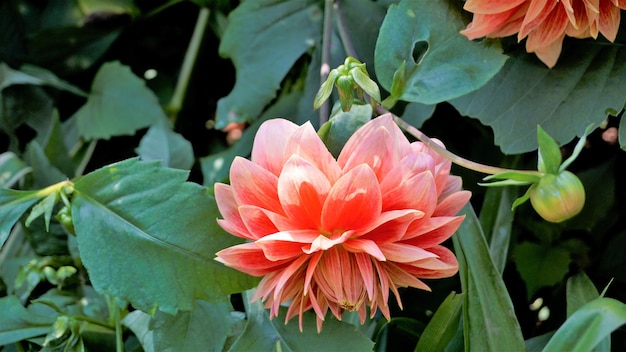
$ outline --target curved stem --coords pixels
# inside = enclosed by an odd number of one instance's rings
[[[396,115],[392,114],[394,121],[397,125],[445,158],[458,165],[467,169],[491,175],[506,172],[512,172],[536,175],[539,173],[533,170],[515,170],[481,164],[458,156],[436,143],[418,129],[406,122]],[[379,106],[377,110],[380,113],[390,113],[387,110]]]
[[[170,116],[172,123],[175,123],[178,113],[182,107],[184,98],[186,93],[193,68],[201,45],[208,21],[210,10],[207,8],[201,8],[197,20],[191,40],[187,49],[178,79],[174,92],[166,109]]]
[[[353,57],[358,60],[357,53],[350,38],[344,19],[342,8],[337,3],[335,7],[336,12],[337,24],[337,29],[343,45],[345,51],[349,56]]]
[[[323,84],[327,80],[330,70],[330,58],[331,44],[332,28],[333,6],[333,0],[325,0],[322,45],[322,52],[320,72],[320,84]],[[329,103],[327,99],[320,107],[319,114],[319,118],[320,126],[328,120],[329,112]]]

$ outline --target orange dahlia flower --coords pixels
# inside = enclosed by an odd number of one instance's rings
[[[278,315],[280,305],[290,301],[285,321],[299,314],[301,330],[303,312],[312,309],[316,312],[319,331],[328,309],[340,320],[344,310],[357,311],[363,324],[369,306],[372,317],[378,308],[389,319],[388,297],[391,290],[401,306],[397,287],[411,287],[430,290],[420,278],[441,278],[455,275],[459,265],[452,252],[439,244],[456,231],[464,217],[455,215],[469,200],[470,192],[461,190],[461,178],[449,175],[451,163],[418,142],[410,143],[388,114],[368,122],[350,138],[337,159],[333,157],[318,136],[310,123],[298,126],[284,119],[269,120],[260,127],[255,139],[250,161],[239,157],[233,161],[230,171],[230,185],[216,183],[215,196],[223,219],[217,221],[229,233],[251,241],[219,251],[216,259],[226,265],[251,275],[263,277],[252,300],[262,299],[273,317]]]
[[[615,40],[620,22],[620,9],[626,9],[626,0],[466,0],[464,9],[474,14],[472,22],[461,32],[471,40],[485,36],[493,38],[509,36],[518,33],[518,42],[527,37],[526,46],[527,53],[533,52],[550,68],[555,65],[561,52],[563,39],[566,35],[571,37],[582,38],[592,37],[597,39],[598,33],[602,33],[605,38],[612,42]]]

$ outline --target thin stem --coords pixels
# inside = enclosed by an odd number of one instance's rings
[[[328,77],[330,70],[330,59],[331,43],[332,29],[333,7],[333,0],[325,0],[323,29],[322,46],[322,52],[320,72],[320,84],[324,83]],[[321,106],[319,112],[319,116],[320,126],[328,120],[329,112],[329,103],[327,99]]]
[[[413,126],[409,124],[397,116],[392,114],[395,123],[403,129],[429,147],[447,159],[456,164],[467,169],[491,175],[500,173],[513,171],[519,173],[538,175],[537,171],[531,170],[515,170],[481,164],[461,157],[454,154],[433,141],[429,137]],[[378,111],[380,113],[390,113],[385,109],[379,106]]]
[[[342,8],[337,4],[335,5],[337,24],[337,30],[341,39],[345,52],[350,56],[358,60],[357,53],[355,49],[348,33],[347,27],[345,23]]]
[[[123,332],[121,322],[119,311],[119,309],[116,309],[117,312],[115,321],[116,343],[116,352],[124,352]]]
[[[178,79],[173,95],[166,109],[170,116],[172,123],[175,123],[179,111],[181,110],[184,98],[186,93],[193,68],[201,45],[208,21],[210,12],[208,8],[201,8],[197,20],[191,40],[187,49]]]

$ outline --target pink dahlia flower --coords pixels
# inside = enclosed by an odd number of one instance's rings
[[[298,126],[284,119],[266,121],[260,128],[254,142],[251,159],[235,158],[230,170],[231,185],[216,183],[215,194],[219,209],[224,218],[217,221],[227,232],[250,241],[219,251],[216,259],[226,265],[254,276],[262,276],[253,299],[262,299],[273,317],[278,315],[280,305],[290,301],[285,321],[299,314],[302,329],[302,313],[312,308],[317,315],[318,331],[328,310],[339,320],[345,310],[357,311],[363,324],[369,306],[372,317],[379,308],[389,320],[388,298],[391,290],[401,307],[398,287],[412,287],[429,290],[422,278],[441,278],[453,276],[459,268],[454,253],[439,244],[456,232],[464,216],[454,216],[469,200],[470,192],[461,190],[461,178],[449,174],[451,163],[418,142],[410,143],[388,114],[369,121],[351,137],[336,160],[327,149],[310,123]]]
[[[549,67],[554,67],[562,50],[562,42],[565,36],[580,38],[597,37],[599,32],[611,42],[615,40],[620,22],[620,9],[626,9],[626,0],[466,0],[464,9],[475,14],[473,20],[462,33],[470,39],[476,39],[484,36],[493,38],[509,36],[518,33],[518,42],[527,37],[526,46],[527,53],[533,52]]]

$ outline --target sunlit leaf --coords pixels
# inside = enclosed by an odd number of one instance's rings
[[[228,302],[211,303],[204,301],[196,301],[193,310],[186,312],[180,312],[174,316],[161,312],[157,312],[150,322],[150,329],[153,333],[154,345],[155,350],[176,352],[177,351],[222,351],[230,328],[229,319],[232,308]]]
[[[216,128],[221,129],[231,122],[251,121],[257,118],[268,103],[275,98],[281,82],[295,62],[299,58],[308,50],[317,44],[321,34],[322,12],[318,1],[308,0],[264,0],[244,2],[228,15],[230,22],[222,39],[219,50],[221,55],[232,59],[237,75],[235,85],[230,94],[218,101],[216,121]]]
[[[79,179],[74,185],[75,189],[72,205],[72,214],[82,260],[89,273],[94,288],[99,292],[128,301],[137,308],[149,313],[156,307],[168,313],[192,309],[195,299],[204,299],[213,302],[227,294],[238,292],[254,286],[256,279],[228,268],[213,260],[216,252],[238,242],[236,238],[225,233],[215,222],[219,215],[215,201],[203,187],[186,181],[188,172],[160,167],[159,162],[142,162],[132,159],[99,169]]]
[[[463,324],[464,338],[466,351],[501,351],[505,348],[512,351],[524,351],[524,342],[519,324],[516,318],[512,303],[500,274],[491,259],[481,226],[471,206],[467,204],[462,211],[466,216],[457,233],[452,237],[456,254],[458,258],[460,266],[459,270],[463,292],[466,293],[463,305]]]
[[[22,191],[0,188],[0,248],[2,247],[13,227],[20,218],[29,208],[43,197],[36,192],[38,191]]]
[[[500,72],[483,87],[478,90],[451,102],[462,114],[477,118],[484,124],[493,128],[496,143],[504,153],[511,154],[531,151],[537,149],[536,126],[540,124],[546,132],[561,144],[569,142],[577,135],[582,135],[590,123],[599,124],[606,118],[609,111],[620,111],[626,101],[626,95],[622,94],[624,78],[626,77],[626,49],[620,46],[610,46],[577,40],[570,42],[564,48],[557,65],[550,70],[533,56],[521,50],[511,53],[511,57]]]
[[[538,172],[556,174],[562,161],[562,155],[558,143],[539,126],[537,128],[537,137],[539,153],[538,154]]]
[[[157,160],[161,160],[164,167],[176,168],[186,170],[190,170],[194,162],[194,157],[192,144],[181,135],[173,131],[162,123],[149,127],[149,129],[140,142],[137,152],[143,161]]]
[[[571,261],[570,253],[566,249],[559,247],[555,247],[545,243],[540,244],[529,242],[523,242],[513,247],[513,259],[520,274],[526,283],[527,297],[530,298],[541,287],[554,285],[562,280],[569,269],[569,265]]]
[[[150,315],[141,311],[137,310],[130,313],[122,320],[122,324],[130,329],[135,335],[140,342],[142,347],[145,352],[155,352],[154,343],[154,338],[153,340],[154,333],[149,327],[151,319]]]
[[[21,305],[19,299],[15,296],[7,296],[0,298],[0,325],[0,346],[9,344],[38,336],[44,335],[50,331],[51,327],[55,320],[55,318],[48,317],[33,313]]]
[[[279,317],[271,320],[269,318],[269,313],[260,301],[256,301],[247,306],[248,323],[244,331],[231,347],[228,352],[249,351],[281,351],[285,352],[296,351],[338,351],[351,352],[371,351],[374,344],[369,338],[358,331],[356,326],[328,317],[324,322],[322,333],[317,333],[315,314],[308,311],[303,318],[303,332],[300,332],[297,317],[291,320],[288,324],[284,324],[285,309],[281,309]],[[243,298],[249,301],[252,295],[247,291]]]
[[[79,134],[86,139],[108,139],[113,136],[122,135],[131,135],[138,129],[146,127],[166,117],[154,93],[148,89],[143,81],[133,74],[127,66],[123,66],[118,62],[111,62],[103,65],[97,73],[92,85],[92,89],[86,104],[76,112]]]
[[[433,104],[461,96],[482,86],[499,71],[506,59],[501,50],[495,43],[477,43],[469,40],[458,32],[465,27],[464,16],[459,8],[451,1],[403,0],[397,5],[391,5],[380,30],[375,53],[376,73],[381,84],[386,90],[391,92],[395,73],[404,64],[405,73],[401,75],[406,83],[403,88],[397,87],[393,91],[402,91],[397,99],[426,104]]]
[[[543,351],[590,351],[602,341],[605,337],[610,335],[614,330],[626,323],[626,305],[612,298],[598,298],[584,305],[568,318],[562,326],[556,332],[545,347]]]

